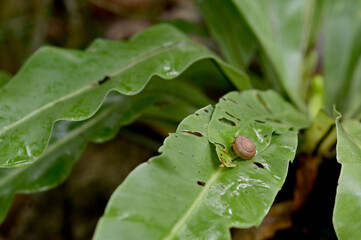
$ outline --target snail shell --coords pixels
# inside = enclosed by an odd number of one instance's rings
[[[241,158],[245,160],[249,160],[249,159],[253,158],[256,153],[256,147],[252,140],[250,139],[246,136],[241,135],[236,137],[233,142],[232,147],[235,153]]]

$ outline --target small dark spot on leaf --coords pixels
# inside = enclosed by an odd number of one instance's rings
[[[225,187],[221,182],[220,185],[224,190],[225,188]]]
[[[263,169],[264,167],[264,165],[258,162],[253,162],[256,166]]]
[[[194,154],[192,154],[193,159],[194,158]]]
[[[223,118],[219,118],[218,120],[223,123],[230,126],[236,126],[236,123],[226,118],[222,117]]]
[[[269,136],[266,134],[263,136],[266,138]]]
[[[269,140],[268,137],[267,139],[266,137],[265,140],[268,144]]]
[[[160,101],[162,102],[158,102],[155,104],[158,108],[162,108],[170,104],[168,103],[170,102],[164,101]]]
[[[268,112],[272,113],[272,112],[268,106],[267,103],[262,97],[259,93],[257,93],[257,97],[258,99],[263,105]]]
[[[177,199],[176,195],[175,197],[174,195],[174,199]]]
[[[266,121],[258,120],[254,120],[255,122],[264,124],[265,122]]]
[[[207,113],[208,113],[208,110],[206,109],[203,110]]]
[[[289,128],[290,131],[294,131],[294,128],[292,127]]]
[[[103,79],[99,80],[98,83],[99,85],[104,83],[110,79],[110,77],[106,75]]]
[[[226,100],[234,103],[237,104],[237,102],[230,98],[225,98]]]
[[[203,137],[203,135],[201,133],[193,131],[185,130],[183,130],[183,132],[189,134],[199,137]]]
[[[226,111],[225,113],[231,117],[239,121],[240,121],[242,120],[237,117],[233,115]]]
[[[199,170],[198,173],[201,173]]]
[[[251,109],[253,109],[253,107],[251,105],[247,104],[246,105],[247,107]]]
[[[206,183],[202,181],[197,181],[197,184],[201,186],[205,186]]]
[[[280,123],[282,123],[282,121],[278,119],[268,118],[266,118],[266,120],[275,122]]]
[[[199,114],[197,113],[194,114],[197,116],[199,116]]]

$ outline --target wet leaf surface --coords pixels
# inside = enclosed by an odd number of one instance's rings
[[[250,161],[242,161],[233,168],[225,168],[219,167],[219,160],[213,145],[208,140],[210,122],[214,109],[209,106],[198,111],[184,120],[179,126],[176,133],[170,135],[160,149],[161,155],[151,159],[134,170],[113,194],[109,202],[104,215],[99,222],[95,234],[95,239],[116,239],[120,236],[125,239],[145,239],[150,237],[154,239],[230,239],[229,227],[246,228],[259,225],[271,206],[275,196],[283,184],[287,173],[289,161],[294,158],[297,145],[297,132],[293,130],[283,129],[282,134],[273,134],[271,144],[263,146],[263,150],[258,154],[257,163]]]
[[[258,155],[268,147],[272,142],[274,134],[282,134],[290,129],[297,130],[308,126],[309,122],[306,118],[289,104],[282,99],[278,94],[272,91],[260,92],[262,91],[247,91],[242,93],[236,92],[229,93],[222,97],[217,105],[214,113],[210,122],[209,133],[209,141],[214,144],[221,163],[228,167],[235,167],[237,163],[233,161],[239,158],[232,149],[232,143],[237,136],[242,135],[248,136],[254,143],[257,151],[256,156],[251,160],[257,162],[262,162]]]
[[[126,95],[134,95],[140,92],[146,85],[152,76],[157,75],[164,79],[173,79],[196,61],[207,58],[214,59],[229,78],[241,89],[247,89],[249,86],[248,77],[224,63],[206,48],[191,40],[173,27],[166,25],[158,25],[144,31],[125,43],[98,39],[85,51],[70,50],[52,47],[43,47],[35,53],[9,83],[4,86],[0,95],[0,167],[11,167],[24,165],[34,161],[43,153],[48,144],[54,122],[61,120],[78,121],[88,119],[98,110],[107,94],[112,91],[116,91]]]
[[[48,147],[44,153],[33,163],[29,165],[17,168],[7,169],[0,169],[0,222],[3,222],[14,195],[17,193],[33,193],[53,188],[62,183],[68,176],[73,166],[89,141],[104,142],[113,138],[117,133],[120,127],[131,123],[138,118],[144,113],[158,104],[166,102],[171,105],[176,102],[180,106],[184,107],[185,111],[178,111],[178,117],[184,118],[190,111],[194,112],[197,106],[209,103],[206,97],[199,95],[197,103],[191,103],[183,102],[182,94],[178,93],[178,98],[171,93],[172,89],[175,91],[181,89],[188,94],[194,94],[198,91],[180,82],[162,82],[163,86],[158,88],[161,79],[155,79],[143,92],[135,96],[124,96],[114,93],[110,94],[102,107],[95,116],[88,120],[79,122],[63,121],[57,122],[54,127],[53,134]],[[167,93],[162,90],[167,87],[170,89]],[[164,114],[168,112],[163,110]]]

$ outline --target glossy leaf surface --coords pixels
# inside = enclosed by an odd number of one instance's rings
[[[332,106],[336,104],[337,109],[344,113],[346,117],[361,114],[361,46],[360,42],[361,36],[361,19],[360,15],[361,1],[355,0],[347,1],[333,1],[333,4],[328,13],[325,31],[325,40],[324,49],[325,55],[324,59],[325,73],[325,94],[326,106],[329,113],[332,113]]]
[[[242,93],[236,92],[232,92],[222,97],[217,105],[209,126],[209,141],[214,144],[220,161],[227,167],[235,167],[237,162],[232,162],[239,158],[232,149],[232,143],[237,136],[242,135],[246,135],[255,143],[257,151],[254,161],[258,161],[258,155],[272,143],[272,133],[282,134],[286,131],[291,128],[296,131],[309,125],[309,121],[291,105],[285,101],[274,91],[269,91],[263,92],[250,90]]]
[[[223,54],[229,63],[239,68],[243,68],[247,67],[251,60],[256,49],[256,40],[252,33],[233,3],[229,0],[197,0],[198,5],[201,9],[209,29],[212,35],[217,42]]]
[[[27,164],[35,160],[44,152],[50,138],[53,122],[62,119],[76,121],[87,119],[95,113],[108,93],[114,90],[126,95],[133,95],[139,93],[144,87],[152,76],[157,75],[165,79],[173,79],[186,69],[191,64],[201,59],[212,58],[218,62],[220,67],[234,84],[241,89],[247,89],[249,85],[248,79],[245,75],[219,60],[214,54],[204,47],[192,41],[173,27],[166,25],[159,25],[146,30],[125,43],[102,40],[97,40],[85,51],[69,50],[51,47],[44,47],[37,51],[27,62],[15,77],[3,87],[0,97],[0,166],[9,167]]]
[[[176,133],[170,135],[160,149],[161,155],[151,159],[134,170],[113,194],[109,202],[104,215],[99,222],[95,234],[94,239],[230,239],[229,227],[246,228],[260,224],[263,218],[270,208],[276,194],[281,187],[287,174],[288,164],[294,157],[297,144],[297,132],[289,129],[284,129],[283,134],[273,134],[269,145],[258,154],[257,162],[251,161],[242,161],[234,168],[219,168],[219,161],[213,145],[208,141],[209,123],[213,113],[213,108],[209,106],[198,111],[184,120],[179,126]]]
[[[258,40],[267,58],[273,67],[283,89],[291,100],[302,110],[306,109],[301,99],[301,95],[299,91],[303,91],[302,85],[303,61],[308,44],[315,30],[311,28],[311,23],[318,18],[314,18],[315,13],[322,1],[312,1],[298,0],[292,1],[276,0],[270,1],[266,0],[260,1],[238,0],[233,1]]]
[[[333,221],[337,236],[340,240],[359,239],[361,235],[361,198],[360,194],[361,184],[361,124],[359,121],[351,120],[340,123],[341,114],[337,113],[336,123],[337,131],[337,145],[336,149],[338,162],[342,164],[341,174],[340,175],[337,190],[334,212]]]
[[[0,222],[3,220],[10,205],[14,194],[19,193],[32,193],[42,191],[53,188],[63,182],[69,174],[73,165],[82,152],[89,141],[102,142],[106,141],[114,137],[120,127],[131,123],[149,109],[163,108],[164,105],[172,105],[175,103],[184,110],[178,113],[178,117],[185,117],[191,112],[195,111],[197,107],[210,103],[202,94],[180,81],[164,82],[160,79],[154,79],[141,94],[129,97],[114,93],[110,94],[101,109],[91,119],[80,122],[62,121],[56,123],[49,146],[43,154],[33,163],[24,167],[9,169],[0,169]],[[184,99],[182,93],[178,91],[178,97],[174,92],[181,89],[187,94],[198,94],[198,100],[188,101]],[[166,110],[162,110],[164,114],[173,114]],[[164,93],[163,88],[169,89]]]

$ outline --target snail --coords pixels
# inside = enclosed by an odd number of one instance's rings
[[[232,147],[235,153],[241,158],[245,160],[249,160],[249,159],[253,158],[256,153],[256,147],[252,140],[250,139],[246,136],[240,135],[242,136],[237,136],[234,140],[232,144]]]

